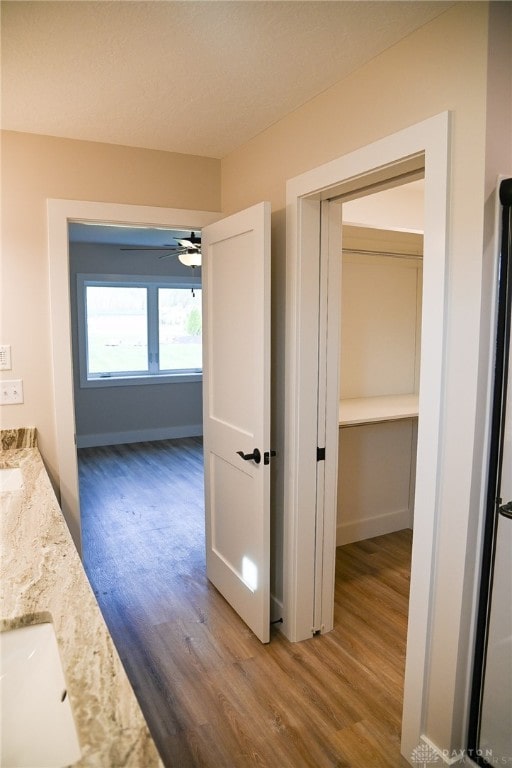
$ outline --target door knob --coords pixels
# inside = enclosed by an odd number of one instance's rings
[[[261,461],[261,454],[258,448],[255,448],[251,454],[244,454],[243,451],[237,451],[237,453],[243,460],[248,461],[252,460],[255,464],[259,464]]]
[[[499,508],[499,512],[504,516],[510,519],[512,519],[512,501],[510,501]]]

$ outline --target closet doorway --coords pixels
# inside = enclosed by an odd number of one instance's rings
[[[288,399],[285,427],[286,444],[285,525],[285,583],[294,584],[294,591],[285,591],[285,632],[291,640],[300,640],[332,628],[337,500],[337,467],[339,434],[340,288],[340,237],[343,203],[356,198],[424,177],[424,246],[422,323],[418,443],[415,503],[415,532],[412,559],[402,733],[402,754],[409,754],[420,741],[427,685],[431,614],[431,581],[434,568],[443,422],[442,402],[445,325],[445,280],[447,259],[449,148],[449,113],[441,113],[291,179],[287,184],[287,355],[285,380]]]
[[[391,657],[390,648],[398,648],[401,659],[405,656],[409,600],[410,569],[413,532],[420,380],[423,252],[423,179],[342,203],[340,272],[339,418],[337,505],[335,538],[336,568],[333,614],[334,635],[342,634],[348,647],[357,646],[365,636],[368,664],[374,653],[382,658],[381,673],[402,704],[403,666],[385,663]],[[371,578],[372,590],[365,597],[363,586]]]
[[[423,228],[423,180],[418,180],[359,198],[342,205],[341,305],[339,382],[340,388],[336,546],[366,539],[413,527],[421,341]]]

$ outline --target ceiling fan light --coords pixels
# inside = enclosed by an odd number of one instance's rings
[[[179,261],[186,266],[191,267],[201,267],[201,251],[193,251],[195,252],[180,253],[178,256]]]

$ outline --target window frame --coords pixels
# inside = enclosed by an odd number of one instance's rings
[[[174,372],[169,370],[159,371],[158,354],[159,339],[158,296],[159,288],[202,290],[201,277],[158,276],[77,273],[77,320],[79,376],[80,388],[145,385],[197,382],[202,382],[202,369],[186,369]],[[86,305],[86,289],[92,285],[110,287],[142,287],[148,289],[147,315],[148,331],[148,370],[143,372],[119,372],[109,375],[93,375],[89,377],[87,368],[88,356],[88,347]],[[156,344],[156,348],[150,347],[150,340]]]

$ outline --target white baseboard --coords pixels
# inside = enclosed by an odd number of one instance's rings
[[[411,765],[423,768],[441,768],[441,765],[450,766],[463,766],[469,768],[476,765],[470,754],[464,749],[442,749],[424,735],[421,735],[419,744],[408,758]],[[492,765],[492,756],[487,756]],[[478,750],[485,756],[485,752]]]
[[[346,522],[337,525],[336,538],[336,546],[340,546],[346,544],[378,536],[411,527],[412,517],[411,513],[409,509],[405,509],[392,512],[382,515],[364,518],[360,520]]]
[[[157,428],[122,432],[81,435],[76,435],[76,444],[77,448],[83,448],[151,441],[201,436],[203,433],[203,427],[201,423],[198,425],[188,425],[176,427]]]

